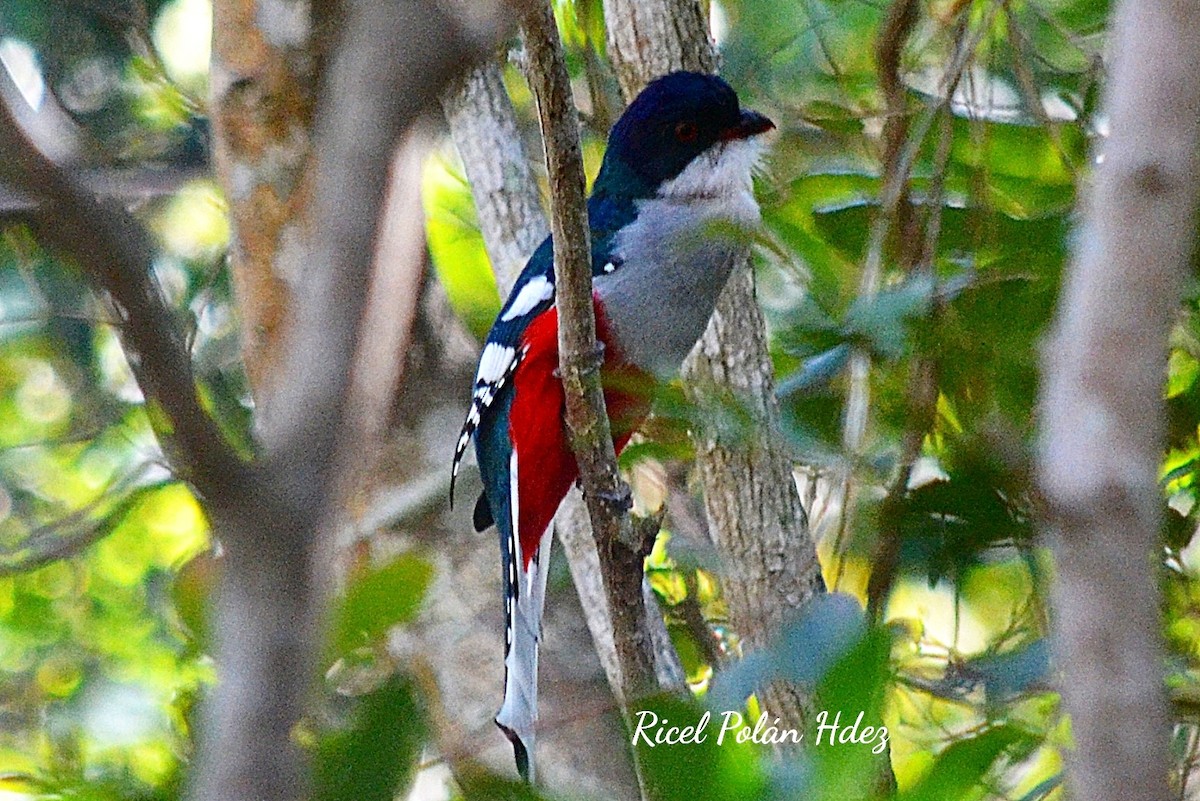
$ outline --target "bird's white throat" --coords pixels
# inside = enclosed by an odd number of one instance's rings
[[[752,177],[760,165],[765,149],[765,144],[761,136],[718,142],[693,159],[679,175],[662,183],[656,197],[665,200],[692,201],[708,199],[727,201],[739,204],[747,199],[753,204]]]

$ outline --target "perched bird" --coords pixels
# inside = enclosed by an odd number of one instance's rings
[[[752,192],[752,173],[762,153],[761,135],[775,126],[766,116],[741,108],[734,90],[718,76],[678,71],[651,82],[615,123],[589,202],[596,337],[605,346],[602,376],[616,450],[620,452],[650,408],[646,385],[670,378],[703,332],[734,264],[747,250],[747,230],[760,222],[760,211]],[[501,546],[506,629],[504,701],[495,721],[512,743],[519,771],[531,779],[537,703],[537,652],[551,539],[548,529],[560,503],[579,474],[564,424],[564,392],[558,376],[558,347],[552,245],[548,237],[529,259],[488,336],[479,363],[471,404],[454,456],[454,477],[472,436],[485,489],[474,510],[474,525],[481,532],[495,523]]]

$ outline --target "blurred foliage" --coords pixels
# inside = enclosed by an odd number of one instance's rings
[[[882,102],[872,46],[888,4],[839,0],[721,0],[710,7],[727,77],[746,102],[779,122],[778,138],[758,186],[767,234],[755,257],[760,297],[768,316],[786,443],[809,479],[809,513],[832,594],[790,621],[771,649],[743,656],[720,590],[721,566],[703,540],[673,518],[646,566],[696,697],[651,700],[644,710],[681,727],[708,720],[709,739],[698,745],[638,745],[658,798],[845,799],[881,797],[872,781],[881,759],[865,745],[820,746],[815,721],[798,756],[752,740],[759,705],[751,690],[773,676],[811,686],[829,717],[888,729],[891,764],[903,799],[1060,799],[1061,754],[1071,735],[1051,687],[1044,590],[1053,568],[1032,537],[1029,465],[1040,341],[1052,313],[1071,240],[1077,189],[1104,121],[1097,113],[1109,3],[1098,0],[929,0],[903,58],[912,160],[909,187],[916,233],[929,254],[930,276],[907,275],[889,239],[879,295],[863,298],[859,282],[880,211]],[[203,508],[163,461],[121,350],[112,311],[72,270],[38,247],[18,212],[0,222],[0,796],[178,799],[196,699],[214,677],[204,620],[220,558],[211,550]],[[84,166],[205,166],[209,3],[205,0],[11,0],[0,5],[0,57],[30,98],[58,104],[71,124],[63,146]],[[438,740],[435,694],[415,665],[393,665],[382,644],[390,628],[411,620],[429,587],[433,568],[421,554],[407,553],[351,577],[332,615],[327,698],[298,735],[316,754],[319,799],[384,799],[411,783],[427,745]],[[201,178],[135,209],[161,247],[154,270],[191,346],[202,397],[232,441],[249,452],[251,407],[238,351],[236,310],[224,257],[230,235],[219,187]],[[1183,714],[1200,721],[1200,388],[1200,287],[1195,285],[1174,329],[1165,393],[1171,418],[1163,464],[1165,626],[1171,649],[1171,686]],[[432,262],[454,308],[474,336],[483,336],[499,306],[462,167],[449,143],[428,163],[423,187]],[[869,624],[860,608],[878,537],[881,508],[910,419],[908,376],[917,355],[936,363],[937,405],[910,483],[899,498],[900,576],[882,625]],[[555,0],[583,124],[586,166],[594,177],[618,103],[599,0]],[[741,400],[704,387],[686,395],[677,385],[661,390],[647,434],[623,453],[622,466],[691,460],[689,432],[706,431],[732,442],[757,421]],[[871,422],[862,454],[845,454],[841,430],[853,351],[871,355]],[[538,798],[535,790],[455,764],[456,792],[465,798]],[[532,100],[515,66],[505,73],[530,155],[540,157]],[[845,521],[829,480],[849,463],[859,499]],[[1200,739],[1195,724],[1180,724],[1175,746],[1182,765],[1196,762]],[[961,47],[968,50],[956,95],[945,99],[946,71]],[[714,742],[728,712],[742,717],[722,744]]]

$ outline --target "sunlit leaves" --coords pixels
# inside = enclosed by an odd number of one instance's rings
[[[425,169],[422,192],[425,205],[429,244],[433,265],[454,309],[478,338],[484,337],[500,307],[494,276],[490,269],[475,215],[475,209],[468,185],[461,177],[452,172],[447,157],[431,159]]]
[[[692,801],[701,787],[705,798],[715,801],[761,798],[765,785],[754,752],[754,746],[736,737],[736,730],[723,731],[724,713],[737,714],[734,709],[714,713],[696,702],[663,696],[638,703],[631,711],[631,736],[651,797],[665,801]]]
[[[1016,746],[1030,744],[1031,739],[1026,733],[1013,728],[1001,726],[985,730],[977,735],[953,743],[939,757],[927,775],[911,790],[898,796],[903,801],[955,801],[978,798],[980,784],[998,757]]]

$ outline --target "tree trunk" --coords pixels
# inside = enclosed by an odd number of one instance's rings
[[[1045,349],[1039,481],[1045,504],[1044,528],[1054,548],[1057,570],[1053,600],[1063,696],[1077,746],[1068,763],[1068,783],[1073,797],[1090,801],[1157,801],[1168,797],[1170,715],[1164,690],[1160,606],[1154,567],[1159,559],[1160,490],[1157,482],[1165,428],[1163,396],[1168,332],[1176,312],[1193,250],[1200,168],[1200,80],[1200,29],[1194,24],[1195,4],[1175,0],[1127,0],[1118,5],[1113,26],[1113,68],[1105,102],[1111,127],[1062,294],[1056,324]]]
[[[401,136],[429,107],[448,80],[495,41],[510,20],[491,6],[476,8],[470,20],[459,19],[434,2],[412,2],[395,11],[361,0],[346,0],[336,20],[311,17],[307,3],[285,1],[280,8],[233,2],[217,9],[218,52],[213,81],[223,177],[234,210],[240,297],[249,315],[252,382],[260,400],[256,423],[263,456],[237,503],[208,497],[226,550],[215,626],[221,681],[207,700],[191,792],[199,801],[288,800],[307,795],[306,759],[291,735],[315,681],[334,535],[342,523],[347,476],[356,463],[361,436],[356,419],[368,399],[356,394],[351,379],[372,288],[373,251],[393,153]],[[337,43],[324,69],[314,33],[335,22]],[[395,269],[418,272],[420,261],[401,262]],[[402,247],[408,255],[423,248]]]

